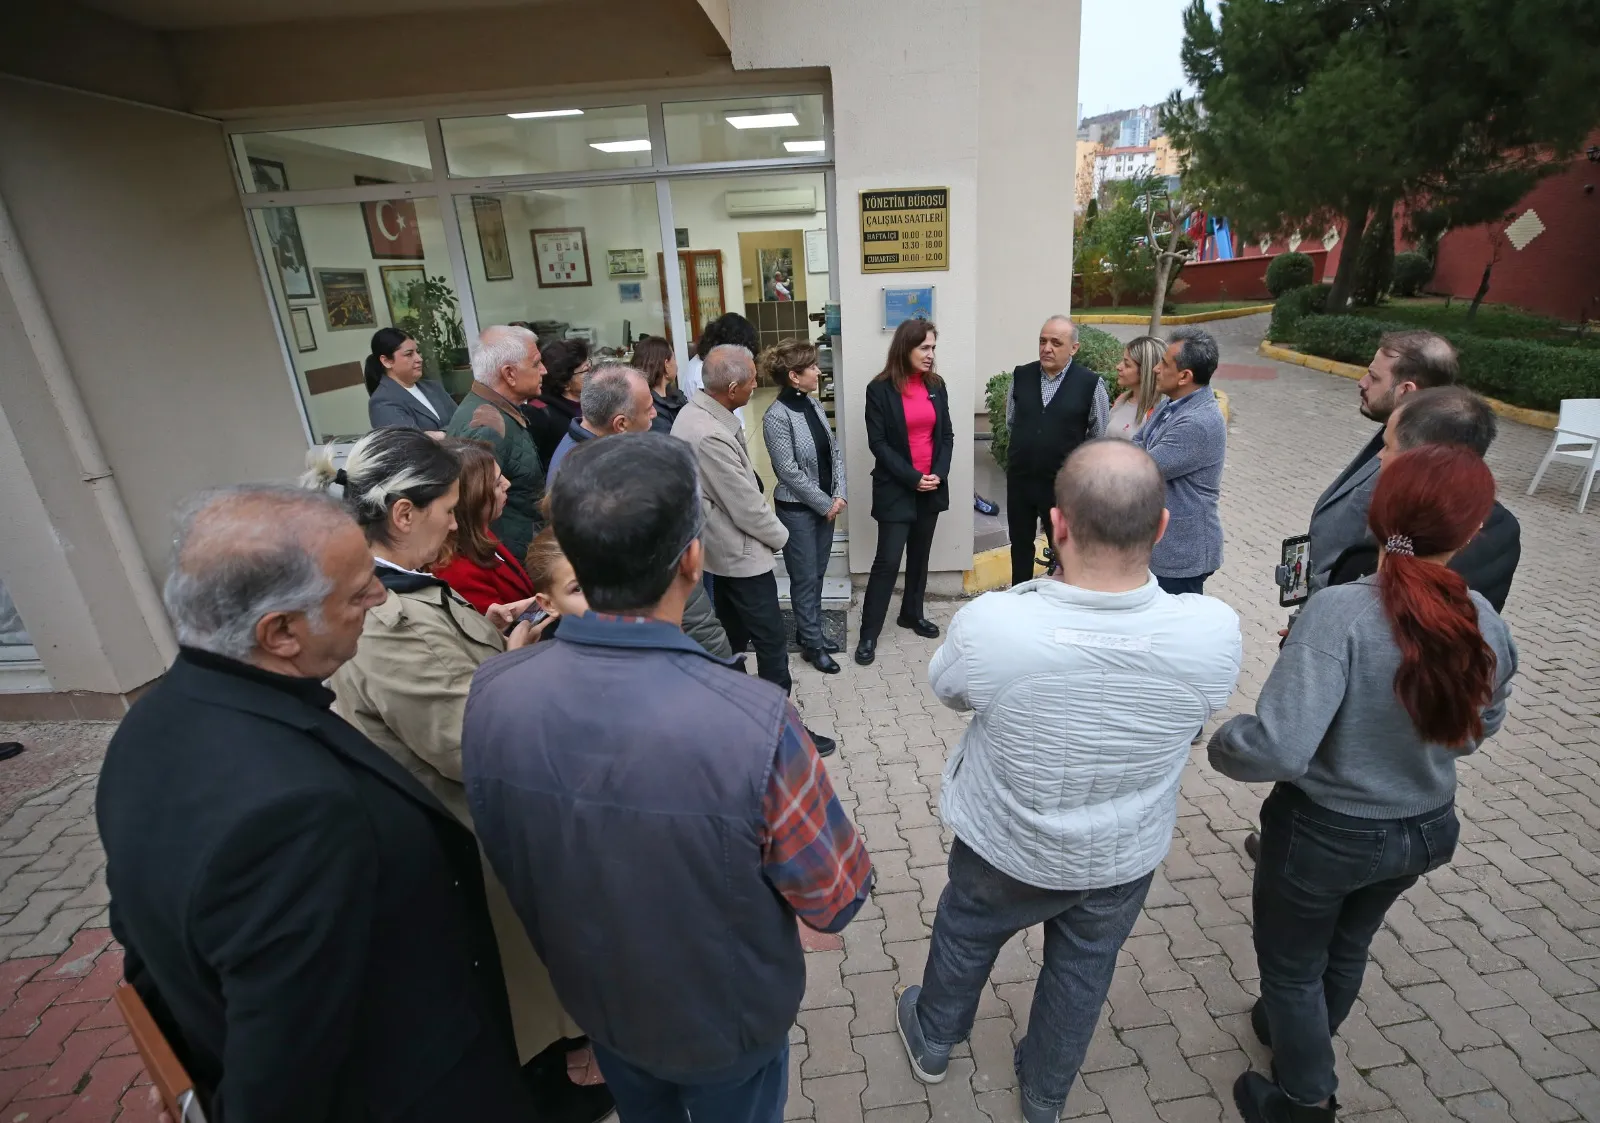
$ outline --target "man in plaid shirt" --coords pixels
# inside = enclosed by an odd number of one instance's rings
[[[551,523],[593,611],[563,620],[556,638],[488,661],[474,679],[463,732],[463,773],[480,841],[545,964],[562,1004],[589,1036],[624,1123],[685,1118],[778,1123],[787,1095],[788,1039],[806,983],[796,920],[822,932],[842,930],[868,897],[873,873],[863,843],[840,805],[810,736],[782,688],[741,672],[694,643],[679,628],[683,607],[700,580],[699,499],[693,452],[662,433],[621,434],[574,448],[551,490]]]

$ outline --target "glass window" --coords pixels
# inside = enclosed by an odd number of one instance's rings
[[[468,178],[578,171],[609,170],[651,166],[652,158],[646,110],[642,105],[594,108],[553,108],[440,121],[450,176]]]
[[[433,178],[423,123],[414,121],[234,135],[233,144],[242,181],[247,192],[326,189],[382,182],[419,182]]]
[[[738,160],[816,156],[826,154],[822,94],[807,94],[727,99],[714,101],[666,103],[663,108],[668,158],[671,163],[694,163]]]
[[[315,439],[319,442],[350,440],[370,429],[363,369],[373,333],[381,326],[400,326],[418,336],[425,358],[425,376],[437,378],[458,398],[470,383],[456,294],[437,199],[424,198],[252,210],[250,216],[265,260],[276,311],[282,323],[297,380],[306,401]]]
[[[637,338],[665,333],[660,227],[654,183],[516,192],[455,198],[479,326],[520,321],[529,323],[543,341],[578,336],[587,340],[598,356],[627,356]]]
[[[33,660],[35,655],[30,638],[12,599],[2,582],[0,582],[0,663]]]

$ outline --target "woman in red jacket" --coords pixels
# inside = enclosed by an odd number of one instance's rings
[[[455,511],[457,527],[449,534],[439,560],[431,571],[482,614],[493,604],[508,604],[532,597],[535,591],[521,561],[515,558],[489,527],[504,509],[509,485],[488,446],[472,440],[446,439],[443,443],[461,458],[460,497]]]

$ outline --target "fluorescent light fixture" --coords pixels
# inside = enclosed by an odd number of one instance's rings
[[[762,113],[733,113],[725,116],[726,123],[737,129],[797,127],[799,122],[792,111],[774,111]]]
[[[826,141],[820,140],[801,140],[783,141],[786,152],[794,153],[821,152],[826,151]]]
[[[534,111],[511,113],[506,114],[509,118],[518,120],[529,119],[557,118],[562,117],[579,116],[583,114],[582,109],[558,109],[554,110]]]
[[[632,152],[649,151],[652,143],[647,139],[637,139],[610,141],[590,142],[589,146],[600,151],[610,154]]]

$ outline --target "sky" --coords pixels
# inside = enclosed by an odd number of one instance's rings
[[[1086,116],[1162,102],[1173,89],[1186,85],[1179,57],[1182,35],[1182,14],[1188,0],[1083,0],[1078,99]]]

